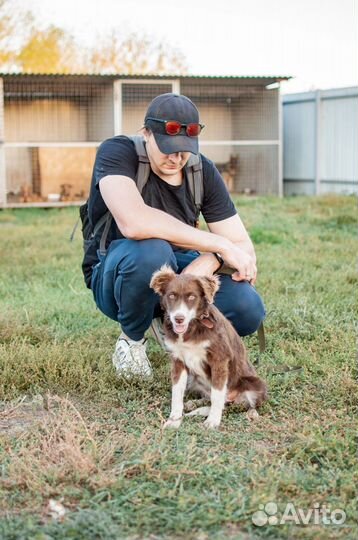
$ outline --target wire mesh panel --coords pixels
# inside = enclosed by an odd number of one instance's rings
[[[96,145],[102,140],[113,135],[113,85],[111,79],[94,80],[89,77],[25,77],[16,76],[5,79],[4,91],[5,158],[7,203],[24,203],[67,202],[83,200],[87,195]]]
[[[228,163],[216,163],[217,166],[230,192],[240,193],[257,194],[264,195],[277,193],[278,152],[276,145],[271,145],[259,146],[252,145],[248,146],[231,146],[230,159]]]
[[[128,83],[122,82],[122,125],[121,134],[128,135],[133,135],[142,127],[146,111],[150,102],[157,96],[164,93],[172,92],[173,88],[172,83]]]
[[[200,111],[201,119],[206,124],[205,133],[205,139],[223,140],[250,139],[254,140],[277,139],[279,134],[278,127],[278,107],[277,90],[268,90],[263,86],[257,86],[241,85],[236,82],[223,80],[218,83],[204,81],[194,82],[182,82],[180,91],[194,101]]]
[[[210,79],[197,82],[188,81],[181,84],[181,92],[191,98],[199,109],[201,122],[206,124],[201,136],[201,151],[208,157],[213,160],[222,174],[230,190],[237,192],[249,192],[261,194],[278,193],[279,156],[278,151],[279,146],[278,97],[277,90],[269,90],[262,86],[253,86],[246,83],[240,85],[235,81],[228,79],[213,83]]]
[[[98,141],[113,134],[113,88],[112,81],[104,82],[98,82],[84,78],[50,77],[46,79],[17,76],[9,79],[5,79],[4,86],[5,114],[5,142],[52,142]]]

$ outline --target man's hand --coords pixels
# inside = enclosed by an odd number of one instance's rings
[[[257,272],[256,265],[252,257],[236,245],[232,244],[227,253],[226,250],[220,252],[227,266],[233,269],[233,272],[231,276],[234,281],[248,281],[252,284],[256,283]],[[201,276],[212,276],[218,269],[219,265],[218,261],[214,255],[210,253],[204,253],[199,256],[184,269],[183,273],[191,274]]]
[[[209,230],[215,234],[221,236],[223,240],[220,247],[215,250],[221,255],[225,262],[226,266],[233,269],[232,279],[236,281],[241,281],[246,280],[254,284],[256,280],[257,271],[256,266],[256,259],[254,247],[244,226],[239,216],[237,215],[218,222],[208,224]]]
[[[233,280],[238,281],[248,281],[252,284],[256,283],[257,272],[257,268],[255,263],[254,258],[245,251],[235,244],[231,244],[231,246],[225,247],[220,253],[220,254],[224,260],[225,264],[231,268],[233,268],[234,272],[231,276]]]
[[[203,253],[188,265],[181,273],[192,274],[198,276],[208,276],[208,277],[212,276],[219,266],[219,263],[215,256],[211,253]]]

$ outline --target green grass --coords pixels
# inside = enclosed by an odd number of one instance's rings
[[[268,383],[271,394],[258,422],[249,422],[244,414],[235,408],[225,411],[220,431],[205,432],[199,419],[187,419],[177,433],[162,431],[161,426],[170,409],[170,385],[168,359],[155,343],[150,341],[150,357],[155,369],[154,381],[116,380],[110,359],[119,328],[96,309],[89,290],[85,289],[80,269],[82,251],[79,231],[73,243],[68,240],[78,212],[74,209],[0,211],[0,220],[0,472],[0,539],[162,539],[353,538],[357,536],[355,509],[357,476],[355,458],[357,398],[354,367],[354,317],[357,309],[356,236],[356,199],[330,196],[318,198],[260,198],[240,197],[235,201],[257,249],[259,272],[257,287],[265,301],[268,314],[266,320],[267,350],[261,355],[258,370]],[[267,502],[276,502],[281,514],[288,502],[305,511],[317,504],[343,509],[348,516],[344,525],[253,525],[251,516]],[[49,499],[60,500],[68,511],[63,521],[53,520],[46,509]],[[258,356],[257,336],[244,339],[254,361]]]

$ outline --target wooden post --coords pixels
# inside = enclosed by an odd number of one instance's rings
[[[4,122],[4,85],[2,77],[0,80],[0,209],[6,206],[6,179],[5,156],[5,149],[4,145],[5,141]]]
[[[122,134],[122,80],[115,80],[113,83],[113,101],[114,123],[114,136]]]

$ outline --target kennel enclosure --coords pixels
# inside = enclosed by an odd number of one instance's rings
[[[257,77],[151,76],[0,74],[0,207],[77,205],[87,197],[96,149],[104,139],[120,134],[133,135],[141,128],[148,103],[160,93],[173,92],[187,95],[198,106],[201,122],[206,125],[200,137],[200,151],[217,164],[230,191],[236,193],[270,194],[281,195],[283,191],[282,172],[282,140],[280,96],[280,82],[288,77]]]

